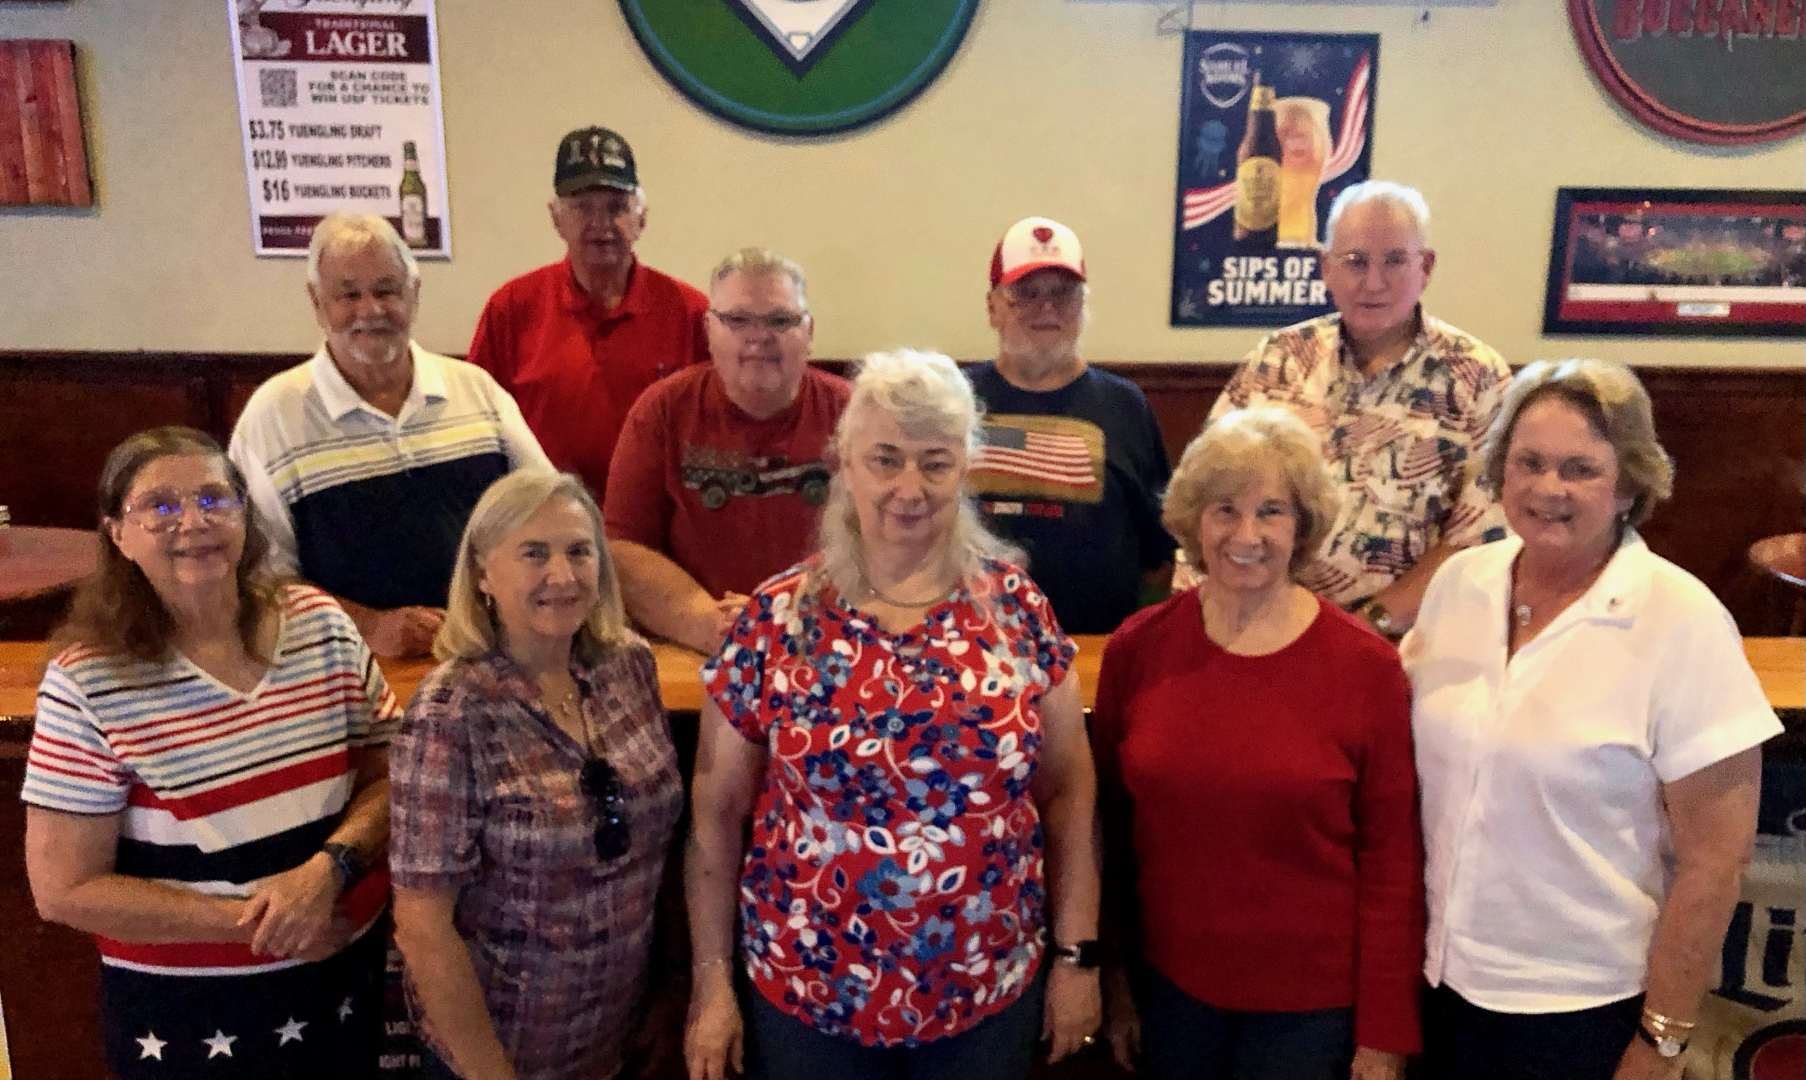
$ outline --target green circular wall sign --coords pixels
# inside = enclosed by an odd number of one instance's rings
[[[793,135],[824,135],[856,128],[876,121],[908,103],[940,74],[963,40],[979,0],[619,0],[626,19],[643,50],[668,81],[700,107],[728,121],[762,132]]]

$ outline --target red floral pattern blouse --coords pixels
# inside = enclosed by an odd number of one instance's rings
[[[997,561],[930,611],[919,628],[893,636],[829,588],[814,589],[812,560],[769,582],[752,597],[720,651],[703,669],[703,683],[735,729],[769,753],[741,883],[740,936],[746,967],[755,987],[776,1006],[821,1031],[878,1046],[907,1046],[960,1033],[1012,1003],[1035,975],[1040,959],[1045,896],[1042,822],[1029,790],[1042,743],[1039,698],[1064,677],[1075,651],[1043,595],[1022,569]]]

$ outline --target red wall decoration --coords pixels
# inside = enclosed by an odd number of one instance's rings
[[[74,42],[63,40],[18,40],[0,40],[0,206],[44,205],[86,207],[94,204],[74,69]]]

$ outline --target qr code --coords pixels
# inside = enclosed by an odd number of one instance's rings
[[[285,69],[267,68],[259,71],[259,79],[262,108],[282,108],[295,107],[298,103],[298,81],[296,69]]]

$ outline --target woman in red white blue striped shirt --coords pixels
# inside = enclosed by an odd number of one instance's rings
[[[379,858],[389,835],[386,742],[398,719],[397,704],[350,620],[329,596],[313,588],[275,583],[261,574],[265,542],[246,510],[244,481],[212,438],[190,428],[161,428],[129,438],[108,457],[100,486],[100,570],[83,586],[42,682],[25,783],[27,871],[42,916],[95,934],[102,959],[101,1022],[107,1060],[119,1077],[223,1075],[269,1077],[372,1074],[379,1042],[384,935],[378,930],[389,886]]]

